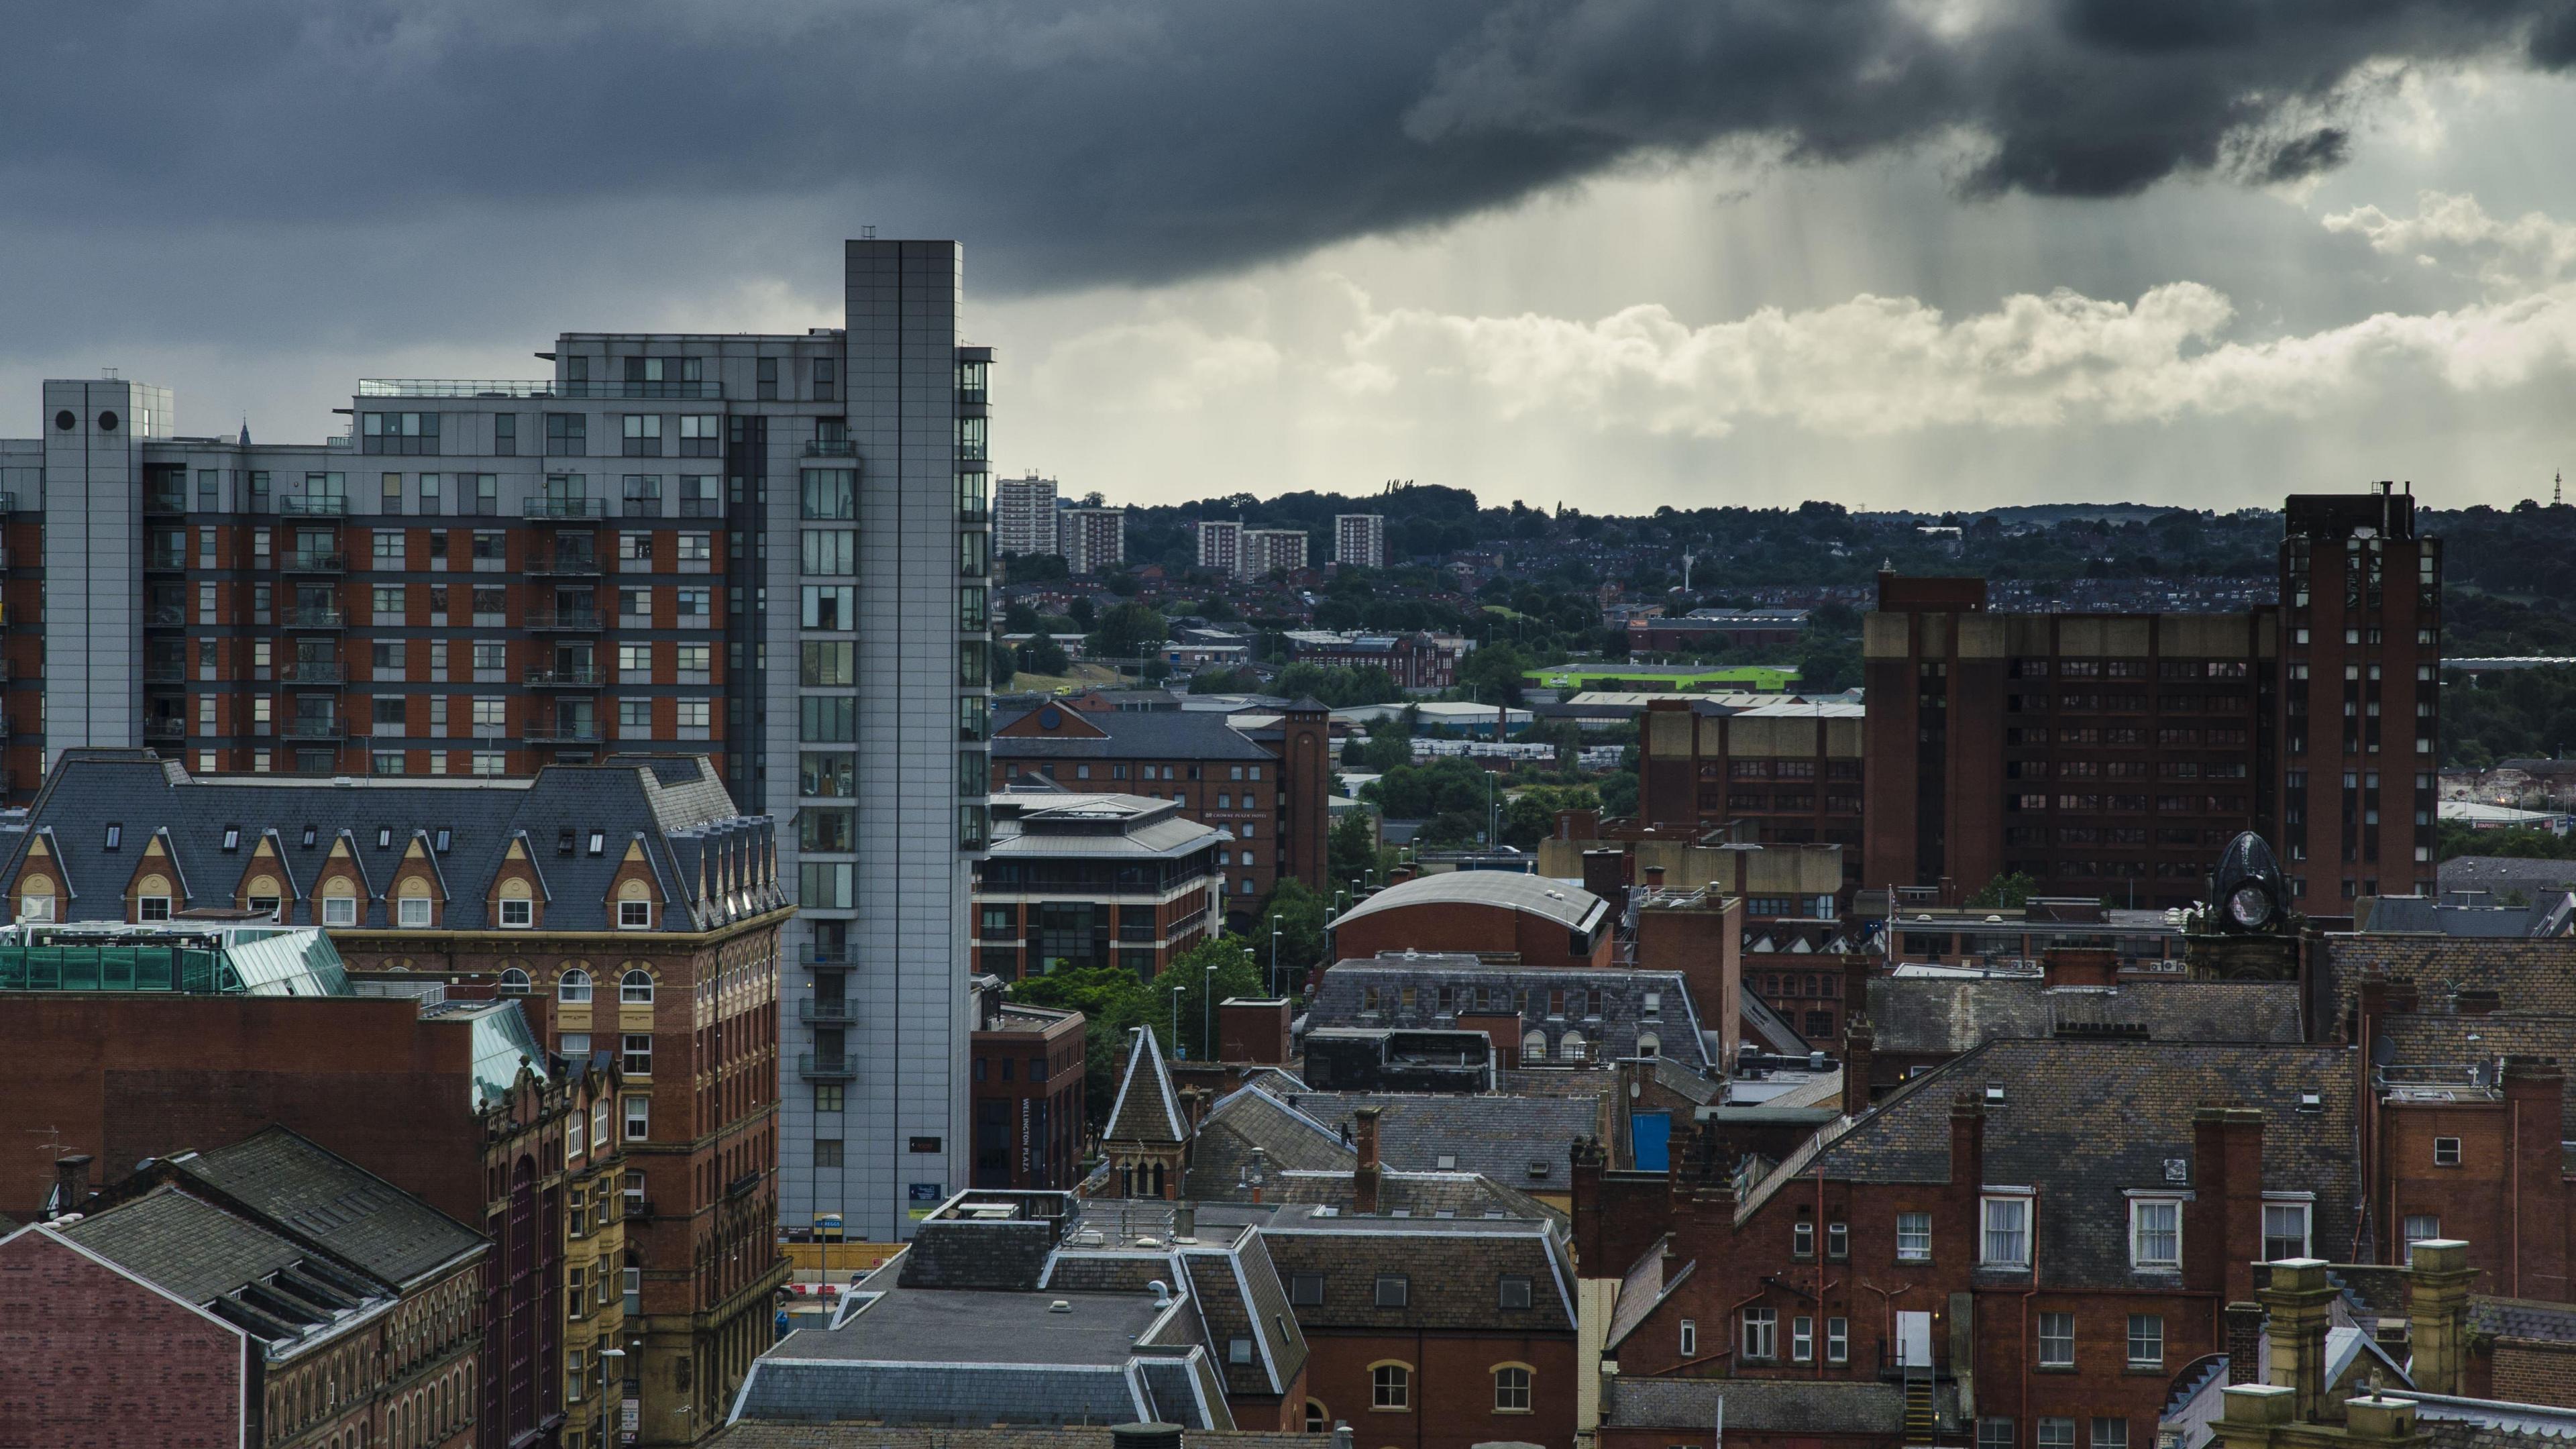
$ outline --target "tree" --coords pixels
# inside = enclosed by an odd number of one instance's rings
[[[1056,676],[1064,675],[1070,671],[1070,660],[1064,648],[1046,631],[1040,628],[1026,644],[1018,647],[1018,666],[1033,674]]]
[[[1487,644],[1469,653],[1457,667],[1456,674],[1460,686],[1471,691],[1476,700],[1487,703],[1514,704],[1519,702],[1526,673],[1536,666],[1530,656],[1516,644],[1500,642]]]
[[[1126,967],[1104,964],[1028,978],[1012,984],[1005,993],[1010,1000],[1037,1006],[1082,1011],[1086,1020],[1086,1110],[1091,1123],[1104,1124],[1116,1091],[1118,1073],[1123,1070],[1128,1031],[1148,1020],[1155,1002],[1149,985]]]
[[[1013,647],[997,639],[991,642],[989,649],[989,671],[990,687],[997,690],[1010,689],[1016,673],[1016,652]]]
[[[1015,600],[1005,606],[1003,625],[1005,632],[1013,634],[1025,634],[1037,632],[1041,627],[1037,610],[1032,604],[1024,600]]]
[[[1555,811],[1533,791],[1513,798],[1503,811],[1503,843],[1525,850],[1533,849],[1555,832]]]
[[[1096,620],[1096,606],[1089,596],[1077,596],[1068,607],[1068,615],[1077,629],[1086,633],[1090,632]]]
[[[1606,818],[1630,818],[1638,814],[1639,794],[1639,778],[1637,772],[1633,768],[1611,773],[1599,782],[1597,789],[1601,808]]]
[[[2024,906],[2037,885],[2032,877],[2020,871],[1996,875],[1966,903],[1971,908],[2015,909]]]
[[[2481,830],[2453,820],[2437,823],[2437,857],[2444,861],[2463,856],[2475,856],[2557,860],[2576,859],[2576,838],[2558,836],[2554,832],[2526,827]]]
[[[1273,984],[1273,990],[1293,996],[1297,995],[1310,970],[1322,960],[1325,948],[1325,928],[1328,912],[1325,899],[1293,877],[1281,879],[1264,905],[1261,928],[1255,934],[1256,963]],[[1273,927],[1277,928],[1275,966],[1270,942]]]
[[[1102,615],[1088,645],[1090,654],[1102,658],[1130,658],[1143,654],[1167,637],[1167,626],[1162,616],[1148,605],[1123,601]]]
[[[1328,880],[1338,890],[1354,879],[1363,879],[1367,871],[1379,868],[1382,854],[1377,817],[1366,810],[1352,809],[1328,833]]]
[[[1158,1035],[1173,1034],[1174,988],[1179,988],[1177,1043],[1192,1061],[1210,1060],[1207,1026],[1212,1021],[1214,1004],[1233,998],[1261,998],[1267,994],[1261,972],[1254,962],[1253,942],[1242,937],[1222,936],[1205,940],[1172,958],[1160,977],[1150,984],[1158,1006],[1165,1014],[1157,1024]]]

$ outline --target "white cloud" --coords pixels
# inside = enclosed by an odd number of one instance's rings
[[[2494,288],[2514,289],[2557,281],[2576,273],[2576,224],[2560,222],[2535,211],[2508,221],[2491,216],[2475,197],[2428,191],[2419,196],[2415,216],[2394,218],[2372,204],[2325,216],[2322,223],[2331,232],[2359,235],[2382,255],[2411,258],[2424,265],[2460,268]]]

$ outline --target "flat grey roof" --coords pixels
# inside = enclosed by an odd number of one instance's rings
[[[1165,1310],[1143,1294],[896,1288],[855,1313],[838,1329],[798,1329],[769,1352],[769,1358],[927,1364],[954,1363],[1122,1366],[1136,1353],[1136,1342]],[[1054,1300],[1069,1303],[1069,1313],[1050,1312]]]

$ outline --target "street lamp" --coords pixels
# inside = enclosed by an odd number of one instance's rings
[[[626,1355],[624,1350],[612,1347],[598,1349],[597,1355],[600,1361],[601,1379],[599,1418],[600,1426],[599,1441],[604,1445],[612,1441],[610,1386],[613,1378],[612,1370]],[[622,1425],[622,1403],[617,1411]]]
[[[1275,997],[1279,994],[1279,945],[1281,933],[1281,924],[1274,914],[1271,932],[1272,956],[1270,975],[1270,994]]]
[[[1212,1020],[1214,977],[1218,969],[1216,963],[1210,963],[1205,969],[1205,976],[1203,996],[1203,1033],[1202,1044],[1204,1060],[1215,1060]]]
[[[1178,1012],[1180,997],[1185,988],[1185,982],[1172,986],[1172,1023],[1171,1027],[1172,1041],[1172,1050],[1176,1055],[1182,1053],[1179,1041]]]

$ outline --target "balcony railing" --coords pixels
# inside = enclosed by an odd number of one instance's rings
[[[312,573],[341,573],[347,569],[347,557],[343,553],[301,550],[291,550],[282,557],[281,568],[289,572]]]
[[[585,498],[531,497],[524,501],[523,516],[530,519],[595,519],[605,516],[605,500]]]
[[[144,496],[143,509],[146,514],[176,514],[186,512],[186,497],[184,491],[148,490]]]
[[[801,964],[835,966],[851,964],[851,954],[846,947],[826,948],[807,946],[801,954]]]
[[[146,684],[177,684],[186,682],[185,664],[175,663],[152,663],[145,665],[144,680]],[[0,662],[0,671],[5,671],[5,662]],[[0,678],[5,678],[5,674],[0,674]]]
[[[846,998],[806,999],[799,1003],[798,1017],[801,1022],[829,1025],[847,1025],[855,1020],[857,1014],[853,1003]]]
[[[727,1184],[726,1193],[727,1198],[738,1198],[746,1195],[756,1188],[762,1175],[758,1169],[753,1169],[738,1176]]]
[[[571,687],[584,688],[599,687],[603,682],[603,671],[595,666],[554,668],[530,667],[523,672],[523,682],[529,686],[562,688]]]
[[[345,516],[349,511],[347,497],[335,495],[285,495],[277,498],[276,504],[279,514],[303,516]]]
[[[335,607],[298,607],[285,610],[288,626],[302,628],[339,628],[346,624],[346,616],[342,609]]]
[[[147,570],[166,571],[182,570],[189,566],[185,549],[177,550],[151,549],[146,552],[144,566]]]
[[[855,1058],[848,1054],[800,1053],[798,1060],[799,1077],[809,1081],[846,1081],[855,1077]]]
[[[564,609],[532,609],[526,616],[525,627],[534,630],[563,630],[596,631],[602,627],[601,617],[596,610]]]
[[[817,439],[807,442],[804,448],[804,457],[819,457],[846,458],[855,456],[855,444],[849,440],[833,440]]]
[[[294,739],[337,740],[343,737],[344,723],[336,719],[299,719],[286,720],[282,728],[283,737]]]
[[[163,605],[150,607],[147,611],[144,622],[148,626],[161,627],[185,625],[186,621],[186,609],[184,605]]]
[[[339,662],[307,661],[289,661],[281,670],[282,682],[304,685],[337,685],[344,682],[344,668]]]
[[[359,398],[433,398],[588,399],[643,398],[691,400],[717,400],[724,396],[719,381],[628,381],[623,379],[567,381],[547,379],[360,379]]]
[[[602,739],[601,726],[596,722],[567,722],[557,721],[532,724],[526,731],[525,738],[534,743],[562,744],[599,743]]]
[[[184,738],[185,730],[184,720],[172,718],[152,718],[145,721],[143,733],[146,740],[175,740]]]
[[[533,575],[597,575],[603,570],[600,559],[594,553],[568,554],[560,553],[539,557],[531,561],[526,571]]]

